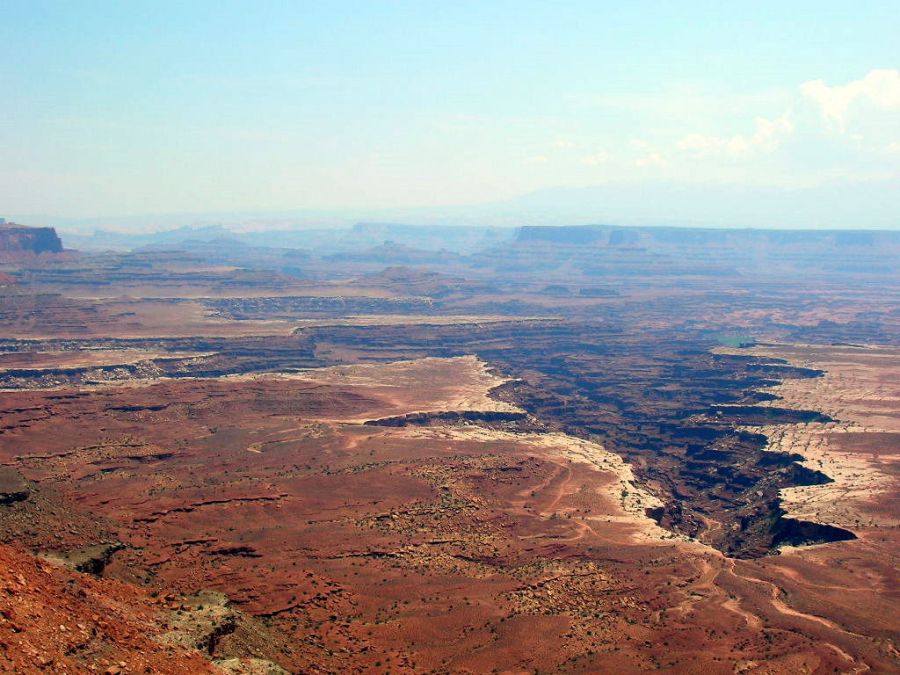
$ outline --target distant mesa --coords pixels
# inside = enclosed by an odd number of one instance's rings
[[[7,223],[4,219],[0,219],[0,254],[27,254],[60,253],[64,250],[62,242],[54,228],[48,227],[30,227],[13,223]]]
[[[648,248],[701,246],[712,246],[723,249],[742,249],[748,246],[771,246],[775,247],[794,246],[812,247],[823,250],[842,250],[849,247],[860,248],[900,247],[900,233],[889,230],[864,230],[854,231],[832,230],[785,230],[717,228],[691,228],[656,226],[572,225],[568,226],[524,226],[517,229],[516,238],[519,243],[533,243],[578,246],[640,246]]]
[[[414,265],[445,264],[450,261],[459,261],[461,257],[459,253],[446,250],[435,250],[421,249],[409,246],[389,240],[380,245],[360,250],[339,252],[326,256],[326,260],[337,262],[354,263],[375,263],[396,266]]]
[[[638,227],[607,225],[583,225],[579,226],[524,226],[517,229],[514,244],[504,247],[502,260],[506,270],[526,271],[536,269],[550,269],[563,258],[568,266],[580,266],[584,274],[591,277],[628,276],[671,276],[783,275],[838,274],[896,275],[900,270],[900,230],[792,230],[688,228],[655,226]]]
[[[525,226],[518,229],[517,238],[519,242],[539,242],[571,245],[602,244],[607,243],[612,229],[610,226]]]

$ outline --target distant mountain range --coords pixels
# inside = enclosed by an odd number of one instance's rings
[[[402,223],[447,227],[465,226],[480,229],[529,225],[559,225],[606,222],[624,225],[698,227],[742,227],[788,229],[900,229],[900,180],[853,180],[846,178],[806,187],[753,186],[722,183],[689,184],[660,181],[652,183],[612,182],[600,185],[544,189],[510,199],[484,203],[435,207],[376,209],[312,209],[281,211],[253,211],[218,213],[183,213],[114,217],[70,218],[39,215],[7,215],[19,222],[56,226],[65,234],[91,234],[95,229],[149,232],[187,226],[203,228],[220,225],[236,231],[306,230],[305,237],[327,236],[327,230],[350,228],[355,222]]]

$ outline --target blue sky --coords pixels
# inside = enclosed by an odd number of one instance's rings
[[[837,180],[871,199],[872,189],[892,190],[900,180],[900,4],[896,2],[418,2],[46,2],[6,0],[0,8],[0,93],[0,213],[79,217],[178,212],[280,211],[296,209],[373,210],[437,207],[509,200],[537,191],[598,186],[668,186],[794,190],[824,189]],[[707,217],[728,219],[727,200]],[[900,223],[890,206],[878,223]]]

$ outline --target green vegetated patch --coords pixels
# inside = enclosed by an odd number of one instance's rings
[[[753,336],[744,334],[727,332],[711,332],[705,336],[719,343],[720,345],[735,348],[746,348],[756,346],[756,341]]]

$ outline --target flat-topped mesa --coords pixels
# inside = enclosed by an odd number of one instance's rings
[[[567,275],[576,270],[589,277],[703,276],[756,278],[762,276],[782,279],[786,274],[806,278],[813,273],[832,279],[851,274],[896,276],[899,271],[900,232],[888,230],[848,231],[830,230],[785,230],[616,226],[612,225],[580,225],[576,226],[525,226],[518,228],[514,241],[503,245],[482,258],[482,266],[495,267],[496,259],[502,261],[504,271],[545,275],[547,270],[565,268]]]
[[[0,254],[9,253],[15,254],[28,253],[36,254],[47,253],[59,253],[63,251],[63,244],[53,227],[30,227],[2,221],[0,225]]]

